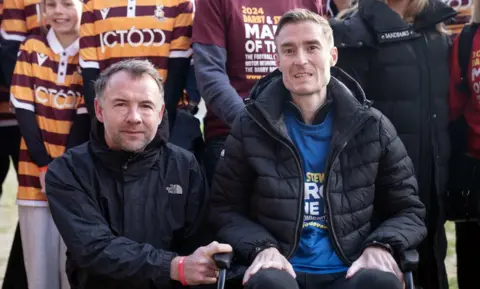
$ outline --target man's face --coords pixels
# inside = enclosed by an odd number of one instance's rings
[[[276,39],[277,51],[277,64],[280,70],[283,74],[283,82],[287,89],[295,96],[307,96],[318,92],[327,85],[330,79],[330,68],[336,64],[337,58],[337,49],[328,41],[321,28],[320,24],[309,21],[303,21],[301,22],[291,23],[284,25]]]
[[[163,97],[157,84],[151,76],[144,74],[143,76],[134,78],[129,74],[123,71],[115,74],[110,78],[106,86],[102,99],[95,99],[95,108],[97,119],[104,124],[105,130],[105,138],[108,146],[112,149],[133,152],[142,151],[153,139],[162,120],[164,107],[164,102]]]

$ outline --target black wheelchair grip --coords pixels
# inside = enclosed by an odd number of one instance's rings
[[[417,251],[415,250],[410,250],[403,252],[401,257],[400,264],[400,269],[404,272],[409,272],[416,271],[419,263],[419,255]]]
[[[233,256],[234,256],[233,252],[229,252],[231,253],[219,253],[214,255],[213,258],[214,261],[218,269],[229,269],[233,260]]]

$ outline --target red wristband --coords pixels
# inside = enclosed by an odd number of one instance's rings
[[[184,263],[185,257],[180,257],[178,264],[178,265],[179,280],[183,286],[187,286],[186,279],[185,281],[184,268]]]
[[[47,172],[48,168],[48,164],[47,166],[44,166],[39,168],[40,172]]]

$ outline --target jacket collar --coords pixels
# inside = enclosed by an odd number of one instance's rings
[[[331,73],[331,79],[327,87],[332,99],[332,109],[334,120],[334,131],[340,132],[351,127],[357,117],[361,114],[366,113],[366,109],[370,108],[370,101],[367,100],[365,95],[359,84],[347,74],[338,68],[332,66]],[[265,120],[278,130],[282,135],[287,136],[283,115],[285,107],[285,103],[290,101],[291,97],[290,93],[283,84],[282,74],[278,69],[258,82],[252,90],[250,98],[255,100],[252,105],[259,110]]]
[[[439,0],[431,0],[426,8],[416,18],[413,25],[411,25],[402,19],[399,14],[392,10],[385,2],[377,0],[361,0],[359,6],[359,16],[376,32],[379,42],[389,42],[414,38],[422,36],[417,33],[421,29],[432,27],[453,17],[458,13],[455,10]]]
[[[327,89],[327,93],[325,102],[315,113],[314,120],[313,118],[312,124],[315,125],[323,123],[329,112],[333,101],[331,95],[331,91]],[[298,106],[291,100],[286,103],[285,109],[291,112],[300,122],[304,123],[304,119],[303,114]]]
[[[169,135],[169,129],[167,113],[165,113],[162,122],[159,126],[156,134],[154,138],[147,146],[144,151],[136,153],[123,151],[116,151],[109,148],[105,140],[104,133],[105,133],[103,124],[95,118],[92,121],[92,127],[90,135],[91,138],[90,147],[92,153],[103,165],[114,173],[126,179],[124,180],[134,179],[145,174],[156,162],[160,153],[168,141]]]

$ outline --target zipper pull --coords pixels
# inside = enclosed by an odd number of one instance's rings
[[[366,109],[370,109],[372,106],[373,102],[367,99],[365,99],[363,103],[363,107]]]
[[[132,157],[129,157],[122,167],[124,171],[126,171],[128,167],[129,163],[132,159]]]
[[[249,97],[245,97],[243,100],[244,104],[247,105],[253,102],[253,100]]]

